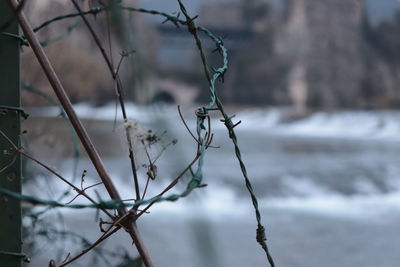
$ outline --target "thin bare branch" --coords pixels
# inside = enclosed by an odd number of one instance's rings
[[[38,160],[32,156],[24,152],[23,149],[17,147],[5,134],[1,129],[0,131],[0,135],[8,141],[18,153],[27,158],[31,160],[37,164],[41,166],[57,177],[61,180],[80,194],[87,198],[88,200],[94,204],[98,203],[88,195],[86,193],[70,182],[65,178],[57,172],[47,165]],[[106,209],[101,209],[104,213],[108,215],[111,219],[114,219],[114,216],[109,213]]]
[[[60,102],[67,114],[75,130],[99,175],[112,199],[119,200],[120,196],[107,172],[103,163],[99,155],[81,122],[78,117],[65,91],[63,86],[53,68],[31,27],[25,16],[23,11],[16,14],[19,23],[39,62]],[[18,3],[16,0],[7,0],[15,12],[17,11]]]
[[[198,140],[194,135],[188,126],[182,114],[180,107],[180,105],[178,105],[177,108],[178,108],[178,112],[183,123],[185,127],[189,133],[198,144],[201,143]]]
[[[59,265],[56,266],[58,267],[62,267],[67,265],[75,261],[93,249],[97,246],[102,242],[121,229],[121,226],[117,226],[111,231],[107,231],[98,239],[91,245],[83,250],[82,251],[82,252],[68,260],[64,262]],[[111,229],[112,227],[108,228]]]
[[[115,85],[117,93],[117,96],[119,100],[124,121],[125,122],[128,120],[125,105],[123,94],[122,85],[119,75],[114,69],[113,64],[111,60],[108,56],[98,36],[84,14],[76,0],[71,0],[74,6],[79,13],[86,26],[95,42],[103,57],[111,74],[112,77],[115,81]],[[134,156],[132,143],[130,129],[125,126],[125,131],[128,144],[129,151],[129,155],[134,181],[135,186],[136,196],[139,201],[140,195],[139,183],[136,169],[136,165]]]

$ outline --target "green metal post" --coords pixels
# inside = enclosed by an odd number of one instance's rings
[[[11,109],[20,107],[19,75],[19,41],[15,38],[0,34],[0,130],[14,142],[17,146],[19,145],[20,125],[20,115],[18,111]],[[21,247],[22,245],[21,224],[21,204],[18,200],[2,196],[0,199],[0,266],[9,267],[22,267]],[[17,192],[21,192],[21,163],[20,158],[4,138],[0,135],[0,177],[0,187]],[[13,13],[5,0],[0,0],[0,29],[13,17]],[[3,32],[18,34],[18,26],[15,19]]]

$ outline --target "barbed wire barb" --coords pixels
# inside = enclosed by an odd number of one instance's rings
[[[93,249],[99,244],[121,228],[127,230],[136,246],[146,266],[150,267],[154,265],[142,242],[135,223],[138,218],[148,211],[151,206],[157,203],[165,201],[174,201],[187,196],[194,190],[206,186],[203,182],[203,170],[206,151],[211,145],[214,135],[211,129],[211,122],[209,111],[219,111],[223,117],[222,121],[227,129],[229,137],[233,143],[235,151],[255,212],[257,222],[256,239],[265,252],[271,267],[275,267],[274,263],[266,242],[265,228],[262,224],[258,203],[243,160],[234,128],[242,122],[233,122],[234,115],[230,116],[225,112],[222,104],[217,95],[216,82],[220,80],[224,82],[224,76],[228,68],[228,54],[222,38],[215,35],[206,28],[196,25],[197,16],[190,16],[185,6],[181,0],[177,0],[181,12],[172,14],[151,10],[124,6],[119,3],[83,11],[76,0],[71,0],[78,12],[55,17],[41,24],[32,30],[25,17],[21,7],[16,0],[7,0],[12,6],[25,36],[20,36],[21,40],[25,40],[30,44],[70,120],[97,170],[102,182],[83,188],[84,172],[81,178],[81,188],[77,187],[50,168],[27,154],[15,145],[11,143],[15,151],[42,166],[65,182],[78,193],[71,201],[64,203],[21,194],[0,188],[0,195],[19,199],[32,204],[50,207],[77,209],[90,208],[104,211],[111,219],[110,223],[100,220],[100,226],[102,234],[100,238],[72,258],[68,256],[58,265],[53,260],[54,266],[61,267],[67,265]],[[80,17],[86,25],[104,59],[113,79],[117,97],[119,101],[124,122],[128,121],[126,112],[122,84],[119,73],[123,59],[126,55],[122,53],[116,69],[114,66],[111,53],[107,54],[99,38],[86,18],[87,15],[96,15],[102,12],[108,12],[113,10],[144,13],[163,16],[165,18],[164,23],[169,21],[177,27],[184,26],[193,37],[201,58],[202,65],[207,82],[210,98],[208,104],[195,110],[196,126],[196,131],[191,131],[184,119],[179,106],[178,112],[186,129],[196,142],[197,150],[193,159],[171,183],[158,194],[148,199],[144,199],[149,182],[156,174],[152,176],[149,174],[143,194],[141,195],[138,181],[130,131],[129,127],[124,127],[129,148],[129,153],[135,185],[136,199],[128,202],[121,199],[99,156],[75,112],[59,80],[46,56],[33,32],[36,32],[55,22],[70,18]],[[222,66],[216,67],[209,65],[199,33],[203,33],[215,43],[216,47],[214,51],[218,52],[222,57]],[[91,199],[84,191],[101,184],[105,186],[112,200],[104,200],[99,197],[98,201]],[[176,185],[183,176],[190,170],[191,178],[182,192],[163,196]],[[92,203],[86,204],[73,204],[74,200],[81,195],[85,197]],[[146,150],[149,161],[149,170],[158,158],[152,160]],[[119,211],[117,215],[111,215],[109,210]],[[109,228],[103,229],[101,224],[110,224]],[[0,129],[0,133],[5,139],[9,138]],[[68,28],[66,32],[72,31],[74,27]],[[145,206],[141,211],[137,210],[141,206]],[[178,17],[183,14],[184,20]],[[192,167],[197,164],[196,168]]]

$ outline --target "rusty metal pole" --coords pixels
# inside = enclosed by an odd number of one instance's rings
[[[20,113],[18,110],[20,106],[19,69],[19,41],[15,38],[0,33],[0,128],[15,144],[19,145],[20,125]],[[0,265],[10,267],[21,267],[23,256],[21,253],[22,242],[21,227],[21,205],[19,200],[2,196],[0,199]],[[20,156],[13,150],[11,146],[4,138],[0,138],[0,179],[0,187],[19,193],[21,192],[21,163]],[[0,28],[3,33],[18,34],[18,25],[16,20],[12,21],[14,14],[5,0],[0,0]]]

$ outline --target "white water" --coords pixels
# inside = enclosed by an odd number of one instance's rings
[[[326,112],[317,112],[305,118],[289,122],[283,122],[285,110],[274,108],[269,109],[247,110],[237,113],[235,119],[242,121],[241,126],[236,129],[242,131],[262,132],[266,134],[313,137],[320,138],[339,138],[354,139],[377,140],[400,141],[400,111],[341,111],[328,113]],[[128,103],[126,109],[131,118],[142,123],[148,123],[152,121],[156,118],[169,118],[172,122],[179,118],[176,106],[170,106],[156,107],[158,106],[143,107]],[[77,113],[82,119],[107,120],[121,120],[120,112],[116,111],[115,105],[111,104],[100,107],[93,107],[87,104],[78,104],[74,106]],[[31,111],[37,115],[54,117],[60,114],[59,108],[54,107],[34,109]],[[224,125],[217,118],[214,122],[214,127],[219,128],[224,128]]]
[[[239,129],[251,131],[260,131],[264,130],[270,134],[300,136],[322,138],[337,138],[354,139],[377,140],[400,141],[400,112],[396,111],[341,111],[332,113],[320,112],[314,114],[306,118],[287,123],[281,123],[282,112],[277,109],[245,112],[238,114],[237,118],[243,120],[243,126]]]
[[[243,120],[236,129],[244,160],[258,200],[272,251],[278,266],[299,267],[341,266],[346,267],[398,266],[398,224],[400,216],[400,169],[398,162],[400,151],[400,113],[396,111],[344,111],[332,113],[317,113],[297,121],[284,122],[284,109],[254,109],[238,112],[233,121]],[[139,224],[151,252],[158,266],[236,266],[265,266],[265,259],[254,239],[255,224],[254,211],[224,126],[217,118],[213,118],[214,144],[222,147],[207,152],[204,170],[204,181],[208,186],[194,191],[189,197],[174,202],[162,203],[153,206],[150,214],[144,216]],[[175,107],[140,107],[130,104],[126,106],[130,118],[159,133],[166,129],[170,138],[178,138],[178,143],[158,162],[159,176],[149,187],[148,197],[160,192],[170,180],[192,157],[196,145],[182,125]],[[124,199],[132,198],[134,185],[131,178],[129,162],[125,154],[120,156],[110,156],[103,159]],[[26,194],[40,193],[40,197],[46,199],[57,199],[66,188],[61,182],[39,174],[33,183],[24,188]],[[93,241],[98,235],[97,229],[87,228],[88,220],[93,224],[93,217],[89,210],[78,211],[67,209],[61,209],[70,229],[78,229]],[[111,130],[115,116],[115,105],[96,108],[81,103],[75,107],[80,118],[108,121]],[[74,183],[79,186],[79,174],[84,169],[88,170],[84,187],[98,182],[98,178],[88,159],[83,156],[78,165],[78,178]],[[65,158],[57,168],[67,179],[72,177],[72,158]],[[59,114],[57,107],[31,111],[32,116],[37,115],[53,117]],[[195,129],[195,118],[193,109],[185,108],[184,115],[190,128]],[[121,235],[107,243],[110,248],[131,242]],[[214,246],[207,250],[195,246],[205,235]],[[100,186],[95,188],[101,198],[107,199],[107,193]],[[48,262],[47,253],[43,259],[37,258],[37,266],[42,266]],[[184,190],[186,180],[171,192],[178,193]],[[75,194],[71,192],[62,202],[68,202]],[[80,197],[73,203],[88,203]],[[205,254],[215,250],[215,259]],[[115,135],[110,129],[108,138],[115,139]],[[93,188],[87,191],[97,199]],[[145,180],[145,174],[140,172],[141,180]],[[123,134],[116,134],[117,138],[123,138]],[[120,126],[116,131],[124,131]]]
[[[259,138],[261,143],[270,136],[276,136],[285,139],[274,141],[285,144],[287,139],[306,138],[310,143],[314,140],[325,140],[334,147],[342,140],[355,143],[364,142],[382,142],[391,144],[400,142],[400,112],[394,111],[343,111],[331,113],[320,112],[299,120],[288,122],[283,122],[284,110],[274,108],[243,111],[236,114],[235,121],[243,121],[237,128],[238,134],[245,136],[238,140],[246,147],[247,138]],[[271,196],[267,194],[260,196],[260,204],[263,209],[286,209],[330,215],[360,218],[393,212],[400,212],[400,174],[398,169],[393,167],[392,163],[385,165],[388,170],[386,174],[382,173],[382,178],[390,189],[382,192],[370,178],[353,176],[347,183],[352,183],[352,187],[356,188],[356,193],[346,194],[327,185],[317,177],[308,177],[307,173],[312,171],[312,162],[306,162],[309,169],[301,174],[292,174],[283,172],[279,174],[280,194]],[[225,178],[215,177],[220,182],[211,182],[208,188],[199,190],[199,202],[200,208],[215,216],[221,214],[234,216],[251,212],[250,202],[244,202],[244,196],[238,196],[231,186],[224,185]],[[130,117],[142,124],[148,125],[155,121],[165,120],[169,128],[181,127],[183,135],[187,134],[181,124],[176,108],[172,106],[156,107],[140,107],[128,103],[126,107]],[[77,114],[83,119],[106,120],[113,121],[115,117],[115,105],[111,104],[103,107],[92,107],[86,104],[80,104],[75,106]],[[182,200],[175,203],[161,204],[159,208],[154,208],[160,212],[165,211],[188,215],[193,207],[193,201]],[[224,176],[224,172],[234,176],[238,179],[242,179],[236,167],[233,172],[228,169],[213,169],[221,159],[217,154],[211,157],[213,163],[209,172],[209,176]],[[52,107],[34,111],[32,113],[50,116],[55,116],[59,114],[59,109]],[[368,149],[359,153],[354,160],[372,153],[372,158],[368,158],[360,163],[368,165],[368,161],[381,157]],[[217,119],[213,119],[213,130],[224,138],[224,125]],[[258,157],[276,157],[267,145],[265,151],[254,151]],[[341,165],[333,155],[331,160],[329,151],[322,151],[324,157],[328,157],[329,166]],[[189,124],[194,125],[194,115],[186,112],[185,116]],[[117,180],[118,187],[124,189],[122,177]],[[250,162],[250,174],[259,172],[255,168]],[[166,183],[156,184],[152,187],[160,190]],[[309,151],[301,152],[300,157],[307,157]],[[232,154],[226,154],[232,158],[231,163],[237,165]],[[272,166],[264,166],[266,173]],[[228,147],[230,142],[223,140],[224,144]],[[129,199],[129,192],[122,193]],[[264,186],[268,186],[270,182],[266,181]],[[263,179],[254,175],[256,180]],[[252,158],[252,154],[244,156]],[[281,169],[288,168],[283,165]],[[117,116],[117,121],[122,119]],[[284,155],[282,161],[286,161]],[[368,166],[366,172],[368,177]]]

